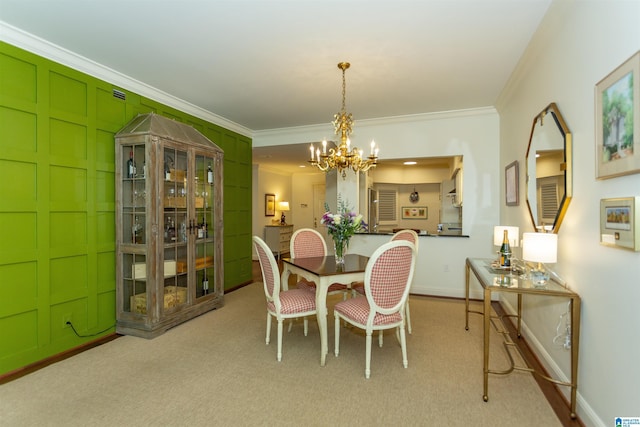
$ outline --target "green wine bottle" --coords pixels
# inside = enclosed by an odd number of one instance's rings
[[[500,250],[500,267],[505,268],[510,267],[510,263],[511,251],[508,238],[508,231],[504,229],[504,235],[502,244]]]

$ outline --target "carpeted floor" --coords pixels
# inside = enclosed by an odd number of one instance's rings
[[[210,425],[353,426],[368,425],[439,426],[557,426],[561,425],[530,374],[519,372],[506,376],[491,376],[489,380],[489,402],[482,401],[482,333],[480,316],[472,316],[470,331],[464,331],[464,301],[411,296],[413,335],[407,335],[409,368],[403,369],[400,348],[393,333],[387,333],[381,349],[374,342],[370,380],[364,379],[365,343],[363,332],[342,327],[340,356],[333,356],[334,339],[332,306],[340,297],[329,297],[329,353],[325,368],[319,365],[319,336],[315,318],[309,321],[309,336],[303,336],[301,321],[283,338],[283,362],[276,362],[276,329],[273,325],[271,345],[265,345],[266,314],[262,284],[257,282],[228,294],[223,308],[205,314],[173,329],[153,340],[125,336],[0,386],[0,426],[201,426]],[[491,368],[507,367],[507,359],[497,336],[492,336]]]

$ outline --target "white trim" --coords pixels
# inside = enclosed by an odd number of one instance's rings
[[[43,57],[127,90],[134,92],[138,94],[220,126],[248,137],[253,138],[253,131],[245,127],[176,97],[105,66],[17,28],[10,25],[0,20],[0,40]]]
[[[476,117],[484,115],[495,115],[497,110],[493,107],[480,107],[470,109],[417,114],[367,119],[361,119],[357,121],[357,125],[364,128],[372,126],[399,124],[424,123],[426,121],[465,117]],[[333,130],[331,122],[328,122],[324,124],[320,124],[282,128],[253,131],[254,139],[266,139],[274,136],[281,137],[291,135],[298,135],[308,133],[321,135],[325,132]],[[314,143],[318,140],[306,141],[306,143]]]

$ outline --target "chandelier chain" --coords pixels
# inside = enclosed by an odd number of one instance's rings
[[[351,113],[347,113],[346,108],[346,79],[345,72],[351,65],[347,62],[340,62],[337,67],[342,70],[342,108],[340,112],[334,115],[334,130],[335,134],[340,136],[340,142],[337,148],[329,148],[327,154],[327,141],[322,141],[322,152],[319,147],[315,152],[312,144],[310,148],[311,152],[310,164],[325,172],[335,168],[346,179],[346,169],[351,169],[356,173],[360,171],[364,172],[376,166],[378,150],[373,140],[371,144],[371,154],[365,159],[362,158],[362,151],[355,148],[351,149],[350,144],[349,135],[352,131],[353,120]]]

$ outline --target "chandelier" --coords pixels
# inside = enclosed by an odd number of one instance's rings
[[[334,120],[333,122],[335,134],[340,136],[340,142],[337,148],[329,148],[327,153],[327,140],[322,140],[322,148],[314,148],[312,143],[310,148],[311,158],[308,163],[325,172],[335,168],[342,175],[343,179],[346,177],[346,170],[351,169],[356,173],[360,171],[364,172],[376,166],[378,157],[378,149],[374,141],[371,142],[371,150],[368,158],[363,158],[363,151],[356,148],[351,148],[350,143],[349,135],[352,131],[352,127],[353,123],[352,114],[346,112],[346,88],[345,71],[350,67],[350,63],[346,62],[340,62],[337,67],[342,70],[342,107],[340,112],[334,115]]]

